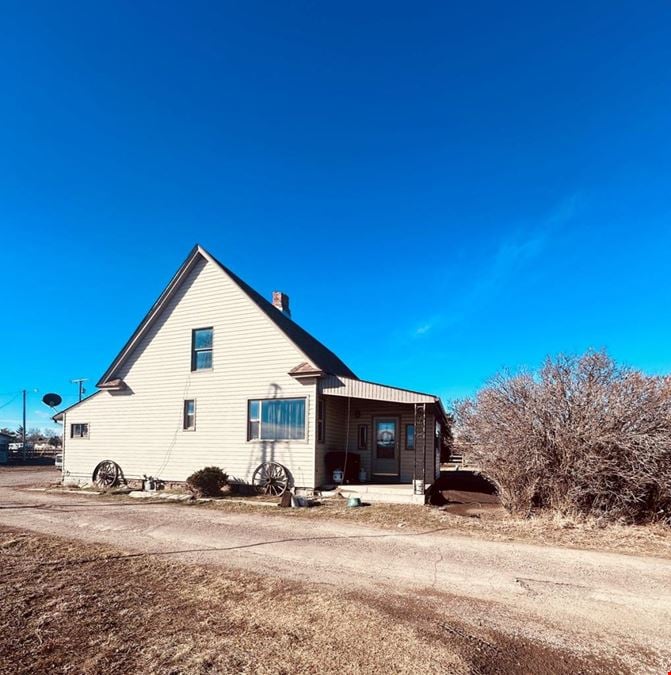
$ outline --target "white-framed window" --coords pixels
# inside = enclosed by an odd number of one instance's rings
[[[357,432],[357,446],[358,450],[368,450],[368,424],[359,424]]]
[[[407,450],[415,450],[415,424],[406,424],[405,429],[405,444]]]
[[[183,413],[183,430],[195,430],[196,426],[196,403],[195,399],[184,400]]]
[[[70,425],[70,438],[89,438],[89,427],[88,423],[74,423]]]
[[[305,399],[275,398],[277,399],[257,399],[248,401],[248,421],[247,428],[248,440],[302,440],[306,439],[305,418]]]
[[[211,369],[213,361],[212,357],[213,349],[213,328],[211,327],[192,329],[191,371],[194,371]]]

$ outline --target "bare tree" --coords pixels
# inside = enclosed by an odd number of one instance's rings
[[[41,441],[44,437],[40,428],[35,427],[28,430],[26,436],[26,440],[33,443]]]
[[[60,447],[62,443],[61,435],[57,429],[49,428],[45,428],[43,431],[43,435],[47,442],[53,447]]]
[[[671,377],[649,377],[640,372],[618,367],[605,352],[590,352],[580,357],[561,356],[547,360],[538,373],[499,374],[473,399],[456,404],[457,442],[472,464],[477,465],[497,487],[503,503],[509,511],[528,515],[535,506],[560,512],[620,518],[630,522],[656,519],[671,522]]]

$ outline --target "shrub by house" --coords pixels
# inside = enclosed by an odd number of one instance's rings
[[[512,513],[527,515],[535,508],[547,509],[564,514],[595,516],[634,522],[658,520],[671,523],[671,378],[648,376],[636,370],[620,367],[605,352],[589,352],[580,357],[562,356],[548,359],[538,372],[525,372],[515,375],[499,374],[471,400],[461,401],[456,406],[458,444],[465,454],[496,485],[504,506]]]

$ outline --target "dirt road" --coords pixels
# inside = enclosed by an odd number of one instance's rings
[[[253,515],[227,512],[213,507],[169,504],[112,502],[79,495],[57,495],[25,489],[27,485],[54,479],[55,471],[0,470],[0,524],[85,541],[118,545],[125,550],[155,554],[180,560],[234,567],[270,575],[326,585],[358,587],[371,593],[407,595],[449,618],[455,616],[474,625],[487,625],[511,635],[539,639],[575,652],[594,653],[622,658],[632,670],[643,672],[666,672],[671,669],[671,560],[482,540],[451,535],[445,529],[416,533],[382,530],[331,521],[308,522],[267,514]]]

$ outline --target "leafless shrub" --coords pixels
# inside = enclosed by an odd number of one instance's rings
[[[671,378],[647,376],[638,371],[620,367],[604,352],[589,352],[579,357],[561,356],[547,360],[539,372],[497,375],[474,399],[458,402],[456,406],[456,442],[471,464],[478,466],[497,487],[503,503],[510,512],[528,515],[534,507],[549,509],[561,514],[580,515],[632,522],[659,520],[671,523]]]

